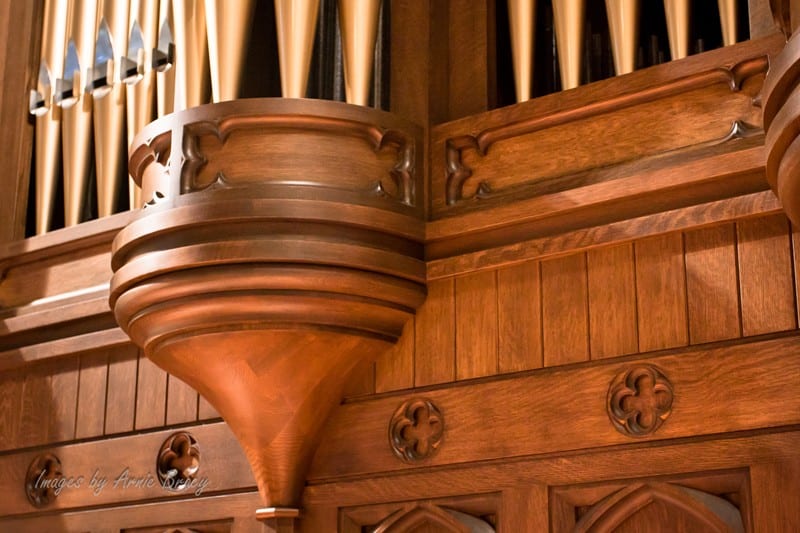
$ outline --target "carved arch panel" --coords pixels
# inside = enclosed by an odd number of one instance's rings
[[[451,509],[445,508],[430,504],[420,504],[409,510],[405,509],[394,513],[373,529],[370,533],[490,533],[494,533],[495,529],[484,521],[470,515]]]
[[[634,483],[610,495],[591,508],[575,526],[574,533],[596,533],[638,531],[644,526],[654,533],[673,531],[701,531],[725,533],[744,533],[745,530],[740,511],[729,502],[721,498],[705,492],[673,484],[652,482],[654,483]]]

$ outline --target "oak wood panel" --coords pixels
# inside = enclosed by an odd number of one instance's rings
[[[546,367],[585,361],[589,359],[588,305],[586,255],[579,253],[560,258],[547,260],[541,262],[543,349],[543,362]]]
[[[530,261],[497,270],[498,312],[498,368],[500,373],[507,373],[543,367],[542,341],[541,298],[540,266],[538,262]]]
[[[695,344],[739,337],[741,333],[740,312],[736,258],[735,228],[732,223],[684,233],[688,306],[689,334],[690,342]]]
[[[196,420],[198,415],[198,393],[183,381],[172,375],[168,375],[166,425],[171,425],[184,423]]]
[[[417,312],[415,323],[415,386],[423,386],[453,381],[455,377],[455,314],[454,281],[452,278],[429,282],[426,301]]]
[[[55,359],[91,351],[106,350],[111,350],[123,347],[130,344],[130,338],[121,329],[117,328],[99,330],[65,338],[58,338],[40,343],[11,349],[0,353],[0,370],[11,369],[21,367],[27,364],[48,359]]]
[[[252,490],[256,485],[244,454],[229,428],[223,422],[183,428],[195,437],[201,449],[201,465],[195,486],[180,492],[169,491],[162,487],[153,470],[160,446],[174,431],[166,430],[52,447],[48,450],[60,458],[65,476],[85,476],[80,486],[65,487],[48,510],[55,512],[82,507],[103,507],[124,502],[128,504],[139,501],[202,499],[220,492]],[[41,451],[33,450],[0,456],[0,472],[4,473],[0,481],[0,489],[5,496],[0,502],[0,516],[6,518],[12,515],[29,514],[32,508],[21,488],[29,463]],[[102,489],[88,483],[96,471],[96,480],[105,477],[107,482]],[[142,483],[124,485],[124,480],[132,481],[135,476]],[[174,523],[171,517],[162,517],[160,523]],[[149,478],[154,479],[149,484],[145,481]]]
[[[20,370],[11,370],[13,371],[3,373],[0,377],[0,430],[0,450],[7,450],[16,448],[17,444],[17,440],[20,434],[20,412],[22,408],[22,388],[25,381],[25,374]]]
[[[800,461],[795,459],[789,461],[755,464],[750,469],[750,479],[752,498],[752,509],[754,528],[755,533],[764,533],[778,531],[800,531],[800,508],[797,504],[797,496],[800,491]]]
[[[167,373],[141,353],[138,359],[138,371],[135,420],[135,429],[143,429],[163,426],[165,424],[166,416]]]
[[[666,440],[639,445],[600,448],[573,453],[560,453],[517,458],[511,461],[461,464],[445,469],[417,469],[366,478],[354,478],[328,481],[316,480],[305,488],[305,500],[308,505],[361,505],[418,499],[419,488],[424,486],[427,498],[445,497],[451,495],[458,489],[479,493],[539,484],[553,486],[619,480],[622,472],[628,479],[720,470],[746,468],[750,465],[797,460],[795,451],[800,444],[800,426],[794,425],[776,431],[740,433],[721,439],[712,435],[681,441]]]
[[[636,286],[633,244],[623,244],[617,246],[595,249],[587,252],[589,316],[591,359],[599,359],[632,353],[638,351],[638,342],[636,304]]]
[[[27,202],[28,198],[31,154],[33,137],[33,127],[28,115],[27,92],[38,66],[37,61],[41,40],[35,37],[40,31],[43,2],[3,2],[0,6],[0,48],[14,52],[6,53],[0,69],[0,123],[4,126],[0,131],[0,145],[4,148],[0,154],[0,168],[4,169],[0,182],[0,190],[4,191],[4,200],[0,205],[0,243],[23,238],[24,234]]]
[[[105,422],[107,382],[108,370],[108,352],[102,351],[89,354],[85,354],[80,357],[80,367],[76,427],[76,438],[85,438],[103,435]]]
[[[548,489],[546,485],[538,484],[505,490],[502,493],[501,508],[499,514],[498,530],[503,531],[523,533],[536,533],[549,531]]]
[[[453,257],[432,260],[427,262],[427,279],[432,280],[459,274],[488,269],[533,259],[540,259],[572,251],[583,251],[597,247],[612,245],[680,230],[733,221],[737,218],[782,212],[780,203],[770,190],[667,211],[573,231],[566,231],[546,237],[521,239],[518,243],[503,246],[491,245],[481,250]]]
[[[797,317],[794,283],[792,277],[791,248],[788,219],[782,214],[744,220],[737,222],[738,250],[743,334],[747,336],[787,330],[795,328]]]
[[[34,517],[21,518],[11,517],[0,518],[0,527],[5,531],[12,531],[22,533],[39,533],[43,531],[94,531],[98,524],[112,531],[123,531],[132,527],[143,527],[166,526],[170,524],[184,524],[200,521],[241,516],[243,521],[247,520],[261,504],[260,495],[254,491],[218,495],[174,501],[161,501],[142,503],[135,505],[122,505],[84,511],[70,511],[58,514],[44,514]],[[238,533],[235,518],[233,532]]]
[[[630,369],[635,364],[610,359],[576,367],[535,372],[523,377],[470,385],[453,385],[424,394],[445,414],[446,433],[442,447],[426,464],[432,466],[546,453],[563,454],[569,450],[632,443],[632,439],[615,430],[606,411],[606,399],[610,381],[621,371]],[[665,354],[637,361],[657,365],[672,383],[675,393],[671,416],[655,434],[640,438],[636,442],[707,435],[800,423],[800,391],[793,385],[800,376],[800,359],[785,357],[800,346],[800,337],[792,336],[773,340],[739,344],[710,349],[681,350],[675,354]],[[310,479],[322,479],[373,472],[407,470],[409,466],[396,459],[386,441],[386,425],[399,400],[393,396],[343,405],[334,413],[311,469]],[[753,386],[754,376],[770,376],[768,384],[761,387]]]
[[[391,348],[377,359],[376,363],[375,384],[375,393],[412,388],[414,384],[414,360],[415,338],[415,318],[411,318],[406,324],[396,345]]]
[[[795,299],[797,307],[797,316],[798,324],[800,324],[800,228],[797,227],[793,227],[792,240],[792,246],[794,258],[794,283],[796,292]]]
[[[24,381],[22,391],[22,398],[20,428],[18,447],[26,447],[40,445],[48,441],[48,422],[51,409],[53,404],[61,400],[51,395],[51,388],[50,365],[39,364],[25,369]]]
[[[687,345],[688,341],[686,303],[685,267],[682,234],[674,233],[663,236],[637,241],[634,246],[635,250],[639,340],[639,350],[643,352]]]
[[[489,70],[493,60],[494,50],[493,46],[494,38],[492,31],[494,23],[493,3],[482,0],[451,0],[449,6],[447,30],[449,34],[449,73],[448,88],[449,118],[453,119],[485,111],[490,108],[493,97],[491,85],[493,78]]]
[[[497,374],[498,366],[497,344],[498,340],[497,281],[496,273],[491,271],[472,274],[455,278],[456,352],[456,380],[467,379]]]
[[[51,395],[54,400],[51,405],[49,417],[49,442],[59,442],[71,440],[75,438],[77,408],[78,402],[78,392],[80,372],[80,356],[72,356],[56,360],[50,367],[52,372],[50,377]]]
[[[135,345],[130,344],[122,348],[115,350],[109,355],[108,370],[108,387],[106,403],[105,430],[106,435],[134,430],[134,423],[136,408],[136,400],[139,350]]]

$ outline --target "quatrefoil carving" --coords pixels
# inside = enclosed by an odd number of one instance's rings
[[[640,365],[617,375],[610,385],[607,398],[607,410],[612,423],[617,430],[626,435],[634,437],[640,437],[653,434],[670,415],[673,401],[673,386],[664,374],[657,368],[651,365]]]
[[[198,444],[195,438],[188,432],[179,432],[172,435],[162,444],[157,461],[157,471],[162,487],[172,491],[179,491],[189,486],[196,476],[200,465],[200,453]]]
[[[399,458],[405,462],[413,463],[431,456],[441,446],[444,430],[444,417],[437,407],[430,400],[423,398],[416,398],[404,402],[395,412],[389,424],[389,440],[393,453]]]

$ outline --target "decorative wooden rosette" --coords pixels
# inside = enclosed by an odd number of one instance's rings
[[[378,356],[398,338],[404,325],[424,299],[423,212],[416,196],[421,177],[414,155],[419,152],[420,130],[386,113],[333,102],[266,99],[228,102],[195,108],[166,117],[149,125],[132,143],[130,173],[142,186],[146,207],[139,218],[120,232],[113,245],[111,304],[120,325],[152,360],[199,391],[220,411],[240,441],[250,461],[267,507],[295,507],[320,429],[332,407],[338,403],[349,374],[360,362]]]

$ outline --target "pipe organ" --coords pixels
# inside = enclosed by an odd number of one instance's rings
[[[134,135],[153,119],[189,107],[242,97],[242,84],[258,86],[257,76],[280,78],[280,95],[292,98],[308,96],[345,100],[361,105],[377,100],[375,107],[387,107],[388,71],[380,66],[387,62],[388,9],[378,0],[242,0],[231,2],[216,0],[46,0],[42,31],[41,66],[30,97],[30,112],[36,117],[35,166],[31,197],[35,205],[35,220],[29,221],[27,234],[38,234],[83,220],[141,206],[140,189],[124,176],[125,149]],[[746,32],[736,30],[746,20],[746,2],[733,0],[713,2],[608,0],[604,3],[581,0],[509,0],[496,2],[497,54],[496,107],[506,105],[688,55],[719,44],[730,45]],[[280,73],[266,73],[263,65],[247,63],[252,32],[261,40],[268,33],[267,53],[276,55]],[[718,17],[719,34],[704,35],[692,30],[692,21]],[[245,96],[277,96],[261,83],[260,91]],[[262,14],[274,9],[274,26]],[[373,78],[373,63],[378,70]]]

